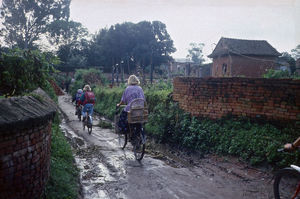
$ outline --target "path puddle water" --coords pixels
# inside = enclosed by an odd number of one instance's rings
[[[100,148],[101,147],[87,144],[85,140],[77,135],[73,130],[68,127],[65,120],[63,120],[60,127],[72,146],[77,167],[80,169],[80,180],[84,198],[92,199],[96,199],[100,198],[103,199],[110,198],[107,191],[105,189],[105,183],[115,182],[116,180],[110,173],[109,169],[101,162],[103,157],[100,154]]]

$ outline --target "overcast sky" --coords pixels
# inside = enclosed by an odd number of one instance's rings
[[[300,0],[215,0],[211,1],[203,0],[72,0],[71,7],[71,18],[76,21],[81,22],[92,34],[104,27],[109,27],[117,23],[121,23],[126,21],[135,23],[144,20],[151,21],[158,20],[166,24],[169,33],[177,49],[173,56],[177,58],[186,56],[189,43],[194,42],[200,42],[205,43],[204,54],[206,55],[210,54],[218,41],[222,37],[245,39],[266,40],[280,52],[285,51],[289,51],[297,46],[300,42]]]

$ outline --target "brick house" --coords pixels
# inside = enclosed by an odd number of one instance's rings
[[[280,54],[277,50],[270,45],[267,41],[263,40],[249,40],[226,38],[222,37],[219,41],[212,53],[208,57],[213,58],[213,63],[211,72],[213,77],[261,77],[265,74],[268,69],[275,69],[276,65],[276,61]]]

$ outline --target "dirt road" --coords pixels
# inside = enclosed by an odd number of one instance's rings
[[[129,143],[125,150],[121,150],[118,144],[118,139],[116,134],[111,129],[105,129],[95,126],[91,135],[82,129],[82,125],[74,115],[75,109],[71,102],[70,96],[59,96],[59,105],[63,113],[64,117],[61,127],[74,148],[74,153],[77,165],[81,170],[80,174],[83,191],[83,197],[89,199],[103,198],[144,199],[171,199],[175,198],[182,199],[224,199],[243,198],[247,199],[260,198],[272,198],[271,179],[271,175],[255,169],[250,169],[245,165],[238,161],[234,162],[222,158],[210,157],[193,161],[193,165],[189,163],[185,164],[177,155],[172,154],[168,157],[159,159],[155,153],[147,153],[141,163],[137,162],[134,158],[131,145]],[[94,118],[93,125],[98,124],[100,118]],[[174,162],[173,166],[168,163]]]

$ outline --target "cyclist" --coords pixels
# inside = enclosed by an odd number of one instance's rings
[[[79,114],[77,112],[78,108],[80,105],[80,99],[83,93],[83,90],[82,89],[78,89],[77,92],[73,97],[72,102],[74,102],[75,100],[76,108],[75,115]]]
[[[127,114],[130,108],[130,104],[134,99],[141,98],[145,100],[145,98],[143,90],[139,85],[140,83],[139,79],[134,75],[131,75],[128,79],[128,85],[124,92],[123,93],[120,103],[117,104],[118,108],[120,105],[127,104],[127,106],[122,110],[118,124],[120,132],[126,133],[128,130],[128,125]]]
[[[86,117],[87,110],[90,116],[92,116],[93,112],[93,108],[96,99],[94,94],[91,90],[90,86],[89,85],[85,85],[83,90],[84,92],[80,99],[80,104],[82,104],[84,106],[82,110],[83,122],[85,121]],[[91,122],[92,124],[92,121]]]
[[[284,148],[287,150],[294,150],[298,147],[300,147],[300,137],[297,138],[299,139],[297,139],[292,143],[288,143],[284,145]]]

